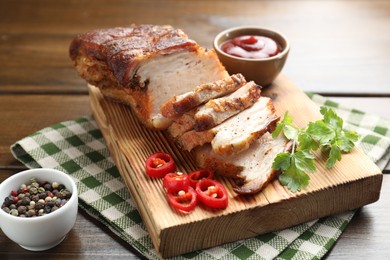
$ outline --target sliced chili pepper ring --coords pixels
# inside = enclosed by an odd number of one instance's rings
[[[164,176],[163,185],[166,189],[173,189],[178,188],[178,189],[189,186],[190,184],[188,175],[184,173],[180,172],[175,172],[173,173],[169,173]]]
[[[197,204],[197,194],[194,189],[190,186],[188,186],[180,189],[179,188],[169,189],[168,190],[166,195],[169,203],[172,207],[178,210],[188,212],[192,211],[196,206]]]
[[[149,156],[146,160],[146,173],[151,177],[160,178],[164,177],[167,173],[175,172],[176,168],[175,162],[174,161],[171,155],[166,153],[161,152],[157,152]]]
[[[214,175],[214,171],[213,171],[209,169],[202,169],[190,173],[189,176],[189,181],[191,186],[195,189],[197,184],[200,180],[204,178],[213,179]]]
[[[200,180],[197,184],[196,188],[196,192],[198,196],[198,200],[203,203],[203,204],[212,208],[221,209],[225,209],[228,205],[228,198],[226,190],[222,184],[214,180],[205,178]]]

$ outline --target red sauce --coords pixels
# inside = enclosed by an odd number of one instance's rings
[[[277,42],[269,37],[261,36],[247,35],[236,37],[224,43],[221,46],[222,51],[228,54],[239,57],[244,58],[256,59],[267,58],[274,56],[281,52],[281,48]]]

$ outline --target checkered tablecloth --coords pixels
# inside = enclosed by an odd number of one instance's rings
[[[92,116],[86,116],[70,121],[62,122],[43,129],[17,142],[11,146],[11,151],[16,158],[30,168],[42,167],[57,169],[66,172],[73,177],[77,184],[79,195],[79,206],[89,214],[104,224],[148,259],[160,259],[154,248],[145,226],[129,193],[110,155],[100,131]],[[320,259],[329,251],[354,215],[354,211],[348,211],[344,213],[316,220],[280,231],[270,233],[204,250],[196,251],[172,259]],[[320,96],[309,94],[310,98],[319,105],[332,106],[340,116],[344,118],[345,129],[357,131],[361,136],[359,144],[363,151],[383,170],[389,160],[390,134],[390,121],[385,119],[356,110],[346,108]]]

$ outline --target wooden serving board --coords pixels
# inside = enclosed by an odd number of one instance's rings
[[[345,154],[332,170],[327,170],[323,158],[318,154],[317,172],[310,175],[310,184],[305,190],[293,194],[276,180],[268,185],[263,191],[255,195],[245,196],[239,195],[232,191],[229,181],[223,178],[218,179],[227,187],[229,198],[229,207],[224,210],[213,210],[203,207],[198,207],[189,214],[182,214],[172,210],[166,201],[161,179],[151,179],[145,173],[145,158],[156,151],[163,151],[172,154],[180,171],[189,172],[197,168],[190,153],[181,151],[162,131],[151,131],[141,125],[129,107],[114,102],[103,97],[97,88],[89,86],[92,109],[113,158],[132,196],[147,227],[156,250],[164,257],[169,257],[234,241],[285,228],[329,215],[360,207],[378,200],[382,182],[382,174],[380,169],[364,155],[360,149],[354,148],[350,154]],[[308,122],[322,118],[318,107],[298,88],[282,75],[262,94],[272,97],[278,114],[282,117],[287,109],[297,125],[303,128]]]

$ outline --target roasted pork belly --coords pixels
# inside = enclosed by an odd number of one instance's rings
[[[274,139],[272,138],[271,134],[267,133],[252,144],[250,148],[238,154],[231,156],[223,156],[215,153],[210,145],[206,145],[197,148],[193,151],[197,164],[201,167],[214,169],[217,174],[231,178],[234,182],[234,189],[237,193],[244,194],[249,194],[258,192],[263,189],[266,185],[276,177],[277,173],[272,167],[272,164],[277,154],[289,150],[291,146],[290,142],[282,135]]]
[[[170,125],[172,120],[162,116],[160,110],[161,106],[173,97],[192,91],[194,87],[209,82],[213,82],[227,77],[228,74],[212,49],[208,51],[200,46],[183,32],[170,26],[144,25],[139,25],[126,28],[116,28],[97,30],[80,35],[73,40],[70,47],[70,56],[79,74],[90,84],[100,88],[104,95],[131,106],[142,123],[153,129],[165,129]]]
[[[246,83],[245,78],[240,74],[235,74],[214,82],[209,82],[196,86],[192,91],[179,95],[173,97],[164,104],[161,108],[161,112],[164,117],[170,118],[177,117],[210,100],[216,98],[229,94],[239,88]]]
[[[271,99],[267,97],[260,97],[255,104],[239,113],[213,128],[204,131],[198,132],[194,130],[189,131],[180,136],[176,139],[181,147],[189,152],[196,147],[201,146],[207,143],[211,143],[213,151],[218,154],[236,154],[248,149],[250,145],[267,131],[273,131],[274,128],[279,118],[276,113]]]

